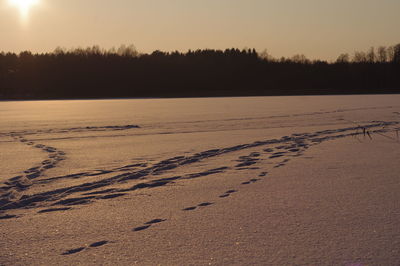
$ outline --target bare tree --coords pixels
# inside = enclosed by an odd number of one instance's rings
[[[349,63],[350,59],[350,57],[348,53],[343,54],[339,55],[338,59],[337,57],[336,63]]]
[[[353,59],[353,62],[358,63],[364,63],[368,61],[367,58],[367,56],[365,52],[355,52]]]
[[[136,48],[133,44],[127,46],[125,45],[121,45],[117,50],[117,54],[121,56],[130,57],[137,57],[139,54]]]
[[[97,45],[95,45],[91,47],[87,47],[86,50],[86,54],[89,55],[102,55],[103,53],[102,49]]]
[[[388,62],[393,62],[394,60],[394,55],[395,53],[394,46],[391,46],[387,48],[387,58]]]
[[[302,54],[297,54],[299,55],[294,55],[291,59],[292,62],[297,63],[306,64],[310,63],[310,61],[306,56]]]
[[[378,62],[382,63],[386,63],[388,59],[387,56],[387,54],[386,47],[382,46],[381,45],[378,49],[377,55],[378,59]]]
[[[368,62],[373,63],[375,62],[376,58],[375,51],[374,47],[371,47],[367,53],[366,55],[367,59]]]
[[[400,44],[398,44],[394,46],[394,50],[393,63],[400,64]]]
[[[58,55],[64,55],[66,53],[66,49],[63,48],[58,46],[53,52],[53,54]]]
[[[275,60],[273,56],[268,53],[267,49],[264,49],[260,54],[259,52],[259,57],[264,60],[267,61],[273,61]]]

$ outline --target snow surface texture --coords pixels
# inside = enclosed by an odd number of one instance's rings
[[[384,96],[274,97],[203,99],[1,102],[0,137],[1,164],[0,187],[0,264],[80,264],[164,264],[168,265],[201,264],[288,264],[395,265],[399,263],[400,238],[394,222],[400,219],[398,209],[399,197],[393,192],[398,191],[400,108],[400,96]]]

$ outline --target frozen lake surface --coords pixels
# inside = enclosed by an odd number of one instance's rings
[[[369,155],[365,162],[356,155],[339,163],[347,164],[339,169],[351,171],[344,175],[342,171],[334,174],[347,176],[345,187],[352,187],[360,172],[370,166],[371,178],[384,171],[392,187],[398,186],[392,176],[397,173],[400,109],[400,95],[370,95],[366,96],[323,96],[156,99],[34,101],[12,101],[0,102],[0,222],[6,222],[0,234],[6,238],[10,253],[0,253],[0,261],[45,264],[62,262],[66,264],[89,263],[82,258],[68,260],[64,257],[92,248],[88,242],[79,250],[83,236],[91,240],[95,247],[113,242],[121,246],[134,243],[125,236],[117,237],[114,229],[123,235],[129,224],[139,223],[132,231],[142,231],[168,220],[187,221],[193,231],[195,220],[223,225],[223,218],[213,219],[213,215],[224,214],[224,209],[243,218],[235,219],[241,229],[247,226],[243,215],[263,214],[255,206],[251,213],[244,214],[241,210],[250,210],[255,201],[277,209],[267,217],[284,217],[281,198],[298,203],[291,195],[297,195],[306,201],[311,199],[310,184],[322,186],[314,190],[327,196],[336,185],[316,182],[319,171],[328,172],[336,167],[329,164],[338,159],[336,153],[344,158],[356,151],[351,145]],[[164,256],[137,261],[147,264],[159,263],[164,258],[173,264],[194,263],[210,263],[210,258],[202,259],[206,253],[205,243],[191,242],[192,251],[183,257],[166,255],[169,247],[164,246]],[[244,263],[273,263],[259,254],[252,260],[254,254],[235,253],[221,242],[221,255],[231,259],[230,264],[242,258]],[[46,242],[45,257],[34,256],[38,249],[29,250],[32,240],[23,239],[22,234],[38,238],[40,233],[50,237]],[[224,229],[206,229],[199,233],[211,237],[216,233],[221,234],[221,241],[238,228],[229,227]],[[216,195],[218,200],[240,195],[241,199],[212,214],[220,205],[210,199]],[[213,205],[209,212],[195,219],[185,217],[188,212]],[[49,224],[63,231],[64,242],[45,230]],[[103,243],[93,228],[108,228],[107,238],[114,238]],[[301,207],[305,213],[323,208],[311,202]],[[273,189],[262,183],[271,170],[276,172],[268,178],[277,185]],[[256,184],[254,191],[240,193],[237,186]],[[289,179],[295,175],[308,183],[306,173],[315,180],[309,184]],[[183,240],[163,235],[169,241],[178,245]],[[346,204],[351,201],[351,192],[340,198]],[[261,224],[269,219],[253,216],[253,220]],[[380,157],[368,163],[374,149]],[[112,259],[107,262],[115,261],[119,249],[114,247]],[[335,261],[336,252],[327,260],[334,264],[345,260]],[[348,205],[340,210],[364,209]],[[315,172],[306,172],[313,167],[304,165],[316,163]],[[152,251],[145,247],[140,254],[149,255]],[[319,260],[299,260],[303,262],[319,264]],[[265,234],[250,241],[263,241]],[[280,232],[285,235],[293,222]],[[263,195],[269,188],[272,199]],[[194,248],[198,245],[203,246],[202,253]],[[392,195],[384,188],[381,195]],[[377,162],[387,166],[377,167],[372,165]],[[388,256],[388,262],[394,262],[396,258]],[[324,195],[314,195],[317,202]],[[343,178],[336,187],[344,186]],[[31,255],[30,259],[23,258],[25,253]],[[240,204],[250,204],[236,210]],[[21,238],[12,237],[17,231]],[[125,212],[132,208],[132,216]],[[393,222],[398,216],[387,218]],[[301,252],[298,245],[293,252]],[[190,202],[199,200],[198,206]],[[186,235],[186,242],[193,239]],[[170,232],[178,232],[173,228],[169,228]],[[97,263],[105,262],[98,257]],[[112,227],[115,222],[120,229]],[[128,259],[121,264],[130,264]],[[301,220],[306,216],[295,216]],[[376,187],[372,180],[369,185]],[[253,198],[260,193],[261,198]],[[355,222],[351,226],[361,226]]]
[[[34,101],[0,102],[0,125],[1,171],[0,180],[6,180],[26,169],[31,168],[37,158],[46,157],[46,154],[15,141],[11,136],[20,137],[32,142],[53,146],[67,154],[68,159],[59,164],[53,169],[46,171],[46,175],[64,175],[79,171],[113,167],[126,164],[142,163],[151,160],[157,160],[223,147],[299,133],[310,132],[319,127],[334,128],[342,126],[350,126],[382,120],[382,113],[387,114],[390,121],[399,116],[395,113],[400,104],[400,95],[388,95],[386,96],[318,96],[282,97],[214,98],[172,99],[85,100],[67,101]]]

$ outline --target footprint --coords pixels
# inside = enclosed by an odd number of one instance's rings
[[[88,247],[99,247],[104,245],[110,242],[106,241],[100,241],[98,242],[93,243]]]
[[[210,202],[209,202],[205,202],[198,205],[200,207],[204,207],[209,206],[215,204]]]
[[[257,163],[257,161],[246,161],[244,162],[239,164],[235,166],[235,167],[239,168],[253,165]]]
[[[142,226],[134,228],[133,231],[138,232],[136,231],[141,231],[149,228],[151,225],[144,225],[146,226]]]
[[[100,199],[111,199],[119,197],[126,195],[126,193],[115,193],[117,194],[113,194],[102,196],[101,195]]]
[[[18,218],[18,216],[16,215],[3,215],[5,216],[0,216],[0,220],[10,219],[14,218]]]
[[[227,191],[223,194],[218,197],[223,198],[230,196],[230,194],[237,192],[237,190],[232,190],[234,189],[230,190]]]
[[[29,179],[34,179],[39,177],[40,176],[40,172],[35,172],[33,173],[25,176]]]
[[[69,255],[74,254],[80,252],[86,248],[84,247],[79,247],[81,248],[72,249],[67,251],[62,254],[63,255]]]
[[[31,173],[36,171],[41,167],[33,167],[29,169],[24,171],[24,173]]]
[[[197,207],[187,207],[189,208],[185,208],[182,210],[187,211],[195,210]]]
[[[38,213],[46,213],[51,212],[64,211],[72,209],[69,207],[65,207],[67,208],[52,208],[39,211]]]
[[[257,182],[258,181],[260,180],[258,179],[252,179],[248,181],[241,183],[244,185],[246,185]]]
[[[24,176],[18,176],[8,179],[11,181],[15,181],[19,180]]]
[[[147,225],[155,224],[160,223],[166,221],[166,219],[155,219],[153,220],[152,220],[148,222],[144,223]]]
[[[68,206],[73,205],[77,205],[86,204],[90,202],[90,198],[91,199],[95,198],[95,196],[87,196],[87,197],[69,198],[70,199],[61,200],[53,204],[54,205],[64,205]]]
[[[276,147],[276,149],[285,149],[287,147],[285,146],[280,146]]]

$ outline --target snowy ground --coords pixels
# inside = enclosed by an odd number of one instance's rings
[[[325,265],[398,265],[400,261],[400,232],[396,226],[399,219],[399,161],[400,95],[375,96],[280,97],[132,100],[0,102],[0,264],[60,264],[191,265],[251,264],[268,265],[302,264]]]

